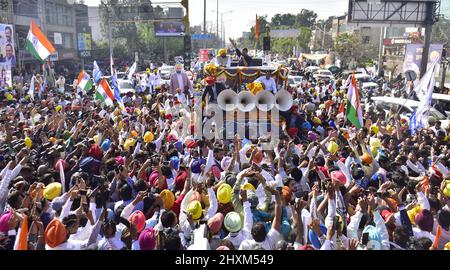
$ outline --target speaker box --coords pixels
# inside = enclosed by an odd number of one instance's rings
[[[251,61],[250,66],[257,67],[259,66],[263,66],[263,59],[259,59],[260,58],[256,59],[252,59],[252,63]]]
[[[270,37],[264,37],[263,40],[263,50],[266,51],[270,51],[271,49],[271,41]]]

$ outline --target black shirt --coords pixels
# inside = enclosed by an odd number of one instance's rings
[[[252,60],[253,60],[251,56],[247,55],[244,56],[239,49],[236,49],[236,53],[239,58],[239,66],[251,66]],[[244,58],[247,63],[247,65],[245,65],[244,60]]]

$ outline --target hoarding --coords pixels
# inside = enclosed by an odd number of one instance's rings
[[[0,66],[0,88],[3,89],[7,88],[11,86],[12,86],[12,79],[11,66],[3,63],[1,63]]]
[[[208,53],[209,55],[209,50],[207,49],[201,49],[200,52],[200,61],[202,62],[206,62],[209,60]]]
[[[408,44],[406,48],[403,68],[403,72],[410,70],[414,71],[419,79],[420,77],[420,67],[422,59],[423,50],[424,44]],[[443,46],[442,44],[431,44],[430,47],[428,61],[427,70],[433,62],[438,59],[438,66],[435,73],[439,74],[440,68],[440,59],[442,54]]]
[[[412,26],[419,26],[424,25],[428,22],[433,23],[438,20],[439,8],[439,0],[349,0],[349,7],[348,16],[349,22],[361,24],[370,24],[385,25],[402,24]]]
[[[78,33],[78,50],[81,51],[89,51],[92,49],[91,34],[89,33]]]
[[[15,54],[13,26],[8,24],[0,24],[0,65],[7,65],[11,67],[15,67],[16,63],[16,58]]]
[[[181,22],[156,22],[154,27],[155,31],[156,37],[177,37],[184,36],[185,34],[185,27],[183,23]]]

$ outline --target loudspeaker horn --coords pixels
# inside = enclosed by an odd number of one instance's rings
[[[275,95],[275,99],[276,99],[275,105],[279,111],[286,111],[290,110],[293,104],[293,99],[292,94],[285,90],[281,90]]]
[[[243,91],[239,93],[237,97],[237,107],[240,111],[245,112],[249,112],[255,109],[256,105],[256,97],[249,91]]]
[[[220,108],[225,111],[234,111],[237,107],[237,93],[230,89],[228,89],[221,92],[218,97],[217,102]]]
[[[268,111],[272,110],[275,105],[275,97],[271,92],[267,91],[261,91],[256,95],[257,105],[258,109],[261,111],[268,112]]]

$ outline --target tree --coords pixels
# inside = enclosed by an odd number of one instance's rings
[[[311,39],[312,33],[311,29],[308,27],[300,27],[300,35],[298,39],[298,45],[304,50],[302,51],[307,51],[309,46],[308,45]]]
[[[434,24],[432,32],[432,43],[443,44],[449,43],[450,41],[450,19],[447,19],[442,16],[437,23]]]
[[[260,35],[259,36],[261,40],[263,36],[264,31],[265,33],[265,28],[268,23],[267,18],[269,16],[265,15],[263,16],[258,16],[258,23],[259,31]],[[255,42],[259,43],[259,40],[256,40],[255,35],[255,26],[252,26],[251,28],[251,32],[249,38],[253,45]]]
[[[283,26],[289,26],[291,27],[295,25],[296,21],[296,15],[288,13],[286,14],[277,14],[273,16],[270,23],[272,27]]]
[[[314,25],[317,19],[317,14],[313,11],[306,9],[302,9],[300,13],[296,15],[296,25],[299,26],[310,27]]]
[[[339,56],[341,61],[341,65],[344,67],[348,66],[349,63],[354,60],[359,67],[364,67],[370,64],[377,56],[377,50],[373,45],[363,43],[361,37],[357,34],[342,33],[335,38],[334,46],[334,50]]]

